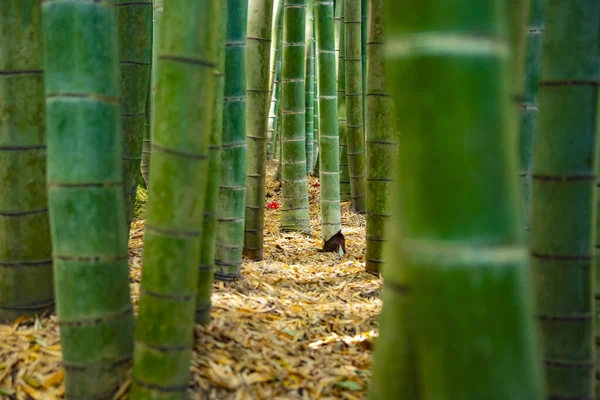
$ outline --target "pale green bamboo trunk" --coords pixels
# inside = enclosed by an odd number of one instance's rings
[[[364,213],[366,209],[366,185],[365,146],[363,112],[363,94],[362,61],[361,48],[362,44],[361,15],[361,0],[344,0],[344,23],[345,45],[344,64],[345,68],[346,126],[347,150],[352,204],[355,211],[359,213]]]
[[[221,166],[221,149],[223,125],[223,106],[225,75],[225,40],[227,20],[227,1],[219,1],[218,5],[220,8],[216,33],[216,67],[214,71],[214,102],[208,156],[208,166],[209,170],[207,184],[206,203],[204,213],[202,230],[198,282],[198,291],[196,309],[196,322],[206,326],[210,321],[212,283],[215,266],[217,221],[219,174]]]
[[[540,323],[549,396],[567,398],[592,398],[594,383],[593,283],[594,225],[593,220],[596,216],[595,179],[597,137],[596,126],[598,103],[600,2],[592,0],[549,0],[546,4],[541,75],[539,93],[539,116],[534,148],[533,167],[531,253],[531,268],[536,286],[537,316]]]
[[[367,83],[366,104],[367,108],[366,133],[367,166],[366,243],[366,271],[377,274],[385,263],[384,244],[388,241],[387,230],[392,211],[392,204],[390,199],[395,172],[398,139],[394,122],[393,100],[388,92],[384,64],[384,0],[371,0],[369,12]]]
[[[258,261],[263,260],[264,222],[266,190],[265,184],[266,178],[268,114],[269,108],[269,81],[270,77],[269,64],[270,49],[273,20],[273,0],[249,0],[247,40],[247,108],[246,137],[248,146],[246,179],[247,183],[244,237],[243,242],[244,246],[243,254],[253,260]]]
[[[186,398],[189,376],[189,366],[193,341],[193,327],[198,285],[198,269],[209,168],[208,151],[213,121],[216,45],[220,20],[220,2],[209,0],[169,0],[165,5],[160,35],[158,61],[158,89],[156,94],[150,189],[145,234],[144,267],[139,300],[139,315],[136,327],[135,353],[130,396],[132,400]]]
[[[270,71],[271,71],[269,84],[270,96],[268,131],[268,139],[267,160],[274,160],[275,144],[275,131],[277,123],[277,113],[279,97],[278,91],[281,69],[281,54],[284,0],[276,0],[277,7],[275,12],[275,16],[273,23],[270,59]]]
[[[151,79],[148,86],[146,102],[145,121],[141,153],[140,172],[146,188],[148,188],[149,184],[149,174],[151,154],[151,143],[150,139],[151,131],[151,112],[151,98],[152,94],[151,89]]]
[[[219,280],[233,280],[240,276],[244,237],[246,190],[246,177],[247,155],[246,132],[246,46],[248,0],[227,0],[227,26],[225,52],[225,74],[222,146],[217,217],[218,219],[215,263],[216,267],[215,278]]]
[[[371,399],[442,400],[473,399],[500,400],[545,400],[527,267],[527,253],[524,245],[517,177],[516,132],[511,101],[511,52],[504,1],[437,0],[386,1],[386,71],[401,134],[396,161],[398,178],[394,188],[390,241],[387,247],[389,263],[384,267],[384,303],[374,361]]]
[[[305,46],[306,0],[285,0],[284,5],[283,49],[282,64],[282,86],[281,103],[282,125],[282,163],[281,220],[280,225],[282,231],[298,231],[308,234],[310,229],[310,223],[308,207],[308,195],[306,171],[306,161],[305,102]]]
[[[333,1],[316,1],[314,5],[316,42],[317,48],[318,76],[319,126],[319,166],[321,219],[323,239],[325,244],[341,230],[339,154],[338,104],[336,78],[336,61],[334,23],[334,14]]]
[[[52,257],[48,213],[46,178],[46,140],[45,129],[43,51],[41,7],[38,0],[9,0],[0,2],[0,55],[0,108],[0,321],[11,321],[22,315],[41,314],[53,306]]]
[[[519,175],[521,179],[525,228],[525,233],[528,241],[531,228],[531,195],[533,154],[539,105],[538,98],[539,85],[541,66],[542,44],[544,29],[544,5],[546,0],[532,0],[527,31],[527,50],[523,83],[523,95],[520,106],[520,136],[519,140],[520,162],[520,168]]]
[[[336,52],[338,53],[337,72],[338,121],[339,129],[339,159],[340,181],[340,200],[343,202],[351,200],[351,189],[348,162],[347,145],[346,95],[345,68],[345,47],[344,6],[345,0],[340,0],[337,4],[335,9],[336,43]]]
[[[306,112],[305,116],[306,148],[306,170],[307,174],[311,174],[314,166],[314,126],[313,128],[314,120],[315,75],[314,64],[315,59],[314,50],[314,41],[313,43],[314,30],[313,1],[307,0],[306,13],[306,24],[305,28],[306,32],[305,41],[306,45],[305,60],[305,106]]]
[[[366,142],[366,100],[367,68],[367,47],[368,25],[368,16],[369,0],[361,0],[361,54],[362,62],[361,60],[362,70],[362,89],[363,97],[362,95],[363,107],[363,120],[365,124],[364,126],[363,135]]]
[[[276,154],[276,146],[277,142],[276,137],[276,130],[278,118],[279,96],[280,79],[281,63],[281,59],[279,59],[276,69],[276,73],[273,87],[271,101],[269,111],[268,131],[269,143],[267,153],[267,159],[270,160],[274,159],[274,155]]]
[[[123,0],[117,0],[117,9],[119,32],[120,65],[123,147],[123,176],[127,222],[127,232],[132,220],[141,161],[142,157],[142,145],[146,121],[146,102],[150,77],[152,57],[152,28],[153,6],[150,0],[139,1]]]
[[[122,167],[121,113],[119,79],[119,48],[116,1],[49,0],[42,3],[44,35],[46,111],[48,154],[48,197],[53,249],[56,307],[65,377],[66,399],[110,399],[118,388],[130,363],[133,343],[133,316],[129,293],[127,232],[124,228],[125,215]]]

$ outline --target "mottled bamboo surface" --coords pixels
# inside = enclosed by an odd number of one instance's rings
[[[373,340],[377,335],[377,318],[382,305],[379,298],[382,280],[364,272],[365,225],[364,216],[353,213],[349,203],[342,204],[343,233],[346,237],[347,255],[318,252],[322,244],[319,213],[318,180],[309,176],[311,235],[279,232],[280,209],[265,209],[265,259],[259,263],[244,260],[241,280],[228,284],[214,282],[212,298],[212,321],[208,327],[196,326],[189,395],[193,399],[364,399],[369,381]],[[0,325],[0,399],[63,399],[64,391],[59,335],[55,315],[31,319],[21,317],[12,324]],[[130,275],[132,300],[136,312],[142,269],[143,235],[144,220],[134,221],[130,238]],[[274,165],[271,161],[267,181],[267,203],[279,202],[280,184],[273,180]],[[113,399],[127,399],[129,378],[122,386]]]

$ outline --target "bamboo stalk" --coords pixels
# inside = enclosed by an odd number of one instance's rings
[[[365,164],[365,140],[364,136],[362,59],[361,50],[362,41],[361,18],[361,0],[345,0],[344,17],[345,51],[344,57],[346,93],[346,118],[347,150],[352,204],[355,211],[359,213],[364,213],[366,209],[366,186],[365,175],[366,171]]]
[[[283,36],[281,112],[282,116],[282,152],[281,231],[298,231],[308,234],[310,227],[310,222],[308,208],[308,195],[306,171],[306,163],[305,100],[305,49],[306,0],[284,0],[284,19]]]
[[[314,6],[316,31],[318,86],[318,95],[320,117],[319,122],[319,165],[321,220],[323,240],[326,244],[341,231],[339,155],[339,130],[337,117],[339,108],[338,103],[336,79],[336,61],[334,23],[334,10],[332,1],[315,1]]]
[[[277,63],[276,69],[276,73],[273,88],[271,100],[269,110],[268,133],[268,137],[269,143],[267,151],[267,159],[270,160],[274,159],[274,155],[276,152],[276,131],[278,114],[279,100],[279,94],[281,65],[281,61],[280,52],[279,53],[279,59]]]
[[[150,191],[145,232],[144,270],[139,297],[139,313],[135,335],[135,352],[130,399],[181,399],[186,397],[193,337],[194,316],[198,289],[198,269],[209,168],[208,151],[213,121],[216,49],[221,7],[219,2],[207,0],[169,0],[165,5],[160,33],[158,61],[158,82],[155,104]]]
[[[546,3],[539,99],[538,129],[534,144],[531,224],[531,266],[536,288],[537,311],[541,332],[549,397],[580,398],[592,398],[594,385],[593,280],[594,229],[593,221],[596,206],[595,181],[597,135],[596,129],[598,102],[600,2],[590,0],[553,0]]]
[[[52,279],[52,257],[47,198],[46,175],[46,148],[44,96],[44,75],[41,7],[38,0],[11,0],[0,2],[0,56],[0,321],[11,321],[22,315],[40,314],[53,308],[54,299]]]
[[[343,202],[351,200],[351,192],[348,162],[347,145],[346,95],[345,68],[345,51],[344,6],[345,0],[340,0],[335,9],[336,45],[336,52],[338,53],[337,72],[338,121],[339,129],[339,159],[340,181],[340,200]]]
[[[306,24],[305,29],[306,33],[305,40],[306,45],[305,60],[305,105],[306,113],[305,117],[306,147],[306,173],[311,175],[314,165],[314,155],[313,151],[314,141],[314,121],[315,75],[314,64],[315,60],[313,39],[314,35],[314,25],[313,6],[312,1],[307,1],[306,14]]]
[[[219,280],[233,280],[240,276],[244,238],[246,187],[247,148],[246,139],[246,41],[248,10],[248,0],[228,0],[227,11],[227,26],[225,52],[225,75],[221,164],[219,186],[219,199],[215,263],[216,267],[215,278]]]
[[[512,62],[504,0],[473,1],[414,0],[385,3],[386,29],[386,73],[398,120],[401,140],[396,161],[398,179],[394,186],[392,218],[388,251],[389,264],[384,269],[384,308],[376,351],[373,382],[388,386],[382,391],[388,395],[371,398],[439,399],[534,400],[545,399],[532,304],[530,298],[527,254],[523,240],[516,171],[514,115],[510,104]],[[412,392],[399,392],[413,377],[418,387]],[[395,375],[386,381],[383,377],[385,368],[395,369]],[[482,368],[491,361],[494,368]],[[387,359],[391,364],[376,365]]]
[[[527,30],[527,54],[525,64],[525,72],[523,82],[523,94],[520,106],[520,134],[519,138],[520,166],[519,176],[521,180],[522,188],[525,234],[528,242],[531,229],[531,195],[533,154],[539,105],[538,98],[541,64],[542,44],[544,28],[544,5],[546,0],[533,0],[531,4],[529,22]]]
[[[384,244],[388,239],[387,230],[392,211],[391,195],[395,172],[395,161],[397,157],[397,148],[398,136],[395,128],[394,119],[393,101],[387,89],[386,75],[384,69],[384,0],[372,0],[370,5],[367,50],[368,54],[366,103],[367,107],[366,133],[367,165],[366,169],[367,175],[366,234],[366,271],[371,273],[378,274],[385,263]]]
[[[146,105],[152,58],[152,30],[152,19],[153,9],[151,0],[138,1],[124,0],[117,0],[117,9],[119,33],[122,119],[123,151],[123,179],[124,185],[126,218],[128,232],[132,220],[142,156],[142,147],[146,121]]]
[[[45,83],[48,154],[48,198],[53,248],[56,306],[65,374],[66,398],[109,399],[119,387],[131,358],[134,320],[129,295],[127,232],[124,228],[125,215],[122,167],[122,151],[118,33],[116,1],[50,0],[42,2],[46,79]]]
[[[220,20],[216,32],[216,67],[214,71],[215,88],[209,149],[208,167],[209,171],[207,185],[206,203],[204,212],[201,238],[200,257],[198,277],[198,291],[196,307],[196,322],[205,326],[210,322],[212,282],[215,265],[217,221],[219,174],[221,166],[221,150],[223,126],[223,105],[225,78],[225,41],[227,21],[227,1],[221,1],[217,4],[220,8],[219,15]]]
[[[269,103],[269,86],[270,72],[268,68],[269,64],[269,55],[273,22],[273,0],[249,0],[247,40],[247,106],[246,137],[248,146],[246,179],[247,185],[244,235],[243,244],[243,254],[253,260],[259,261],[263,259],[264,219],[264,207],[266,195],[267,130]]]

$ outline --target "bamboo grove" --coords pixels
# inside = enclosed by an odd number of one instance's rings
[[[0,321],[55,312],[59,324],[67,399],[110,399],[131,373],[130,399],[186,399],[195,324],[210,324],[212,282],[242,279],[243,259],[263,261],[267,166],[276,164],[281,193],[280,231],[309,236],[316,234],[309,217],[309,175],[319,182],[321,250],[343,259],[346,248],[341,207],[349,202],[353,213],[365,214],[364,272],[383,277],[382,310],[374,353],[369,399],[445,400],[468,399],[600,399],[599,364],[600,207],[598,165],[600,50],[600,2],[594,0],[217,0],[5,0],[0,7]],[[148,190],[139,309],[134,316],[128,277],[128,234],[139,184]]]

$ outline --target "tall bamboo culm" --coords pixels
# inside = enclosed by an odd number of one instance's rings
[[[323,240],[325,244],[337,234],[341,232],[339,155],[338,105],[336,75],[336,62],[334,20],[334,7],[332,1],[315,1],[314,6],[318,72],[318,76],[319,126],[319,161],[320,195],[321,217]]]
[[[367,105],[366,136],[367,164],[366,169],[367,194],[366,215],[366,271],[377,274],[385,263],[384,244],[388,239],[386,234],[391,214],[392,204],[390,198],[392,191],[392,184],[395,173],[395,162],[397,155],[397,135],[394,122],[393,101],[388,91],[384,69],[384,0],[370,0],[367,48],[368,53],[366,107]]]
[[[269,109],[269,118],[267,132],[268,137],[267,160],[271,160],[274,158],[275,136],[275,132],[277,117],[277,104],[279,99],[278,86],[280,77],[281,65],[281,52],[284,0],[276,0],[276,4],[275,16],[273,21],[270,61],[270,67],[269,96],[270,100]]]
[[[363,107],[363,119],[365,126],[364,125],[363,135],[366,141],[366,95],[367,73],[367,47],[368,25],[368,9],[370,5],[368,0],[361,0],[361,53],[362,63],[361,61],[362,69],[362,89],[363,97],[362,95]]]
[[[253,260],[259,261],[263,259],[264,220],[264,207],[266,195],[266,172],[268,136],[269,88],[269,81],[270,77],[269,62],[272,29],[273,23],[273,0],[249,0],[246,67],[247,71],[247,106],[246,135],[248,148],[246,178],[247,183],[244,237],[243,242],[243,254]]]
[[[118,388],[131,359],[133,344],[133,316],[129,293],[128,252],[122,168],[122,151],[118,33],[116,1],[49,0],[42,3],[45,64],[46,118],[48,150],[48,198],[53,249],[56,307],[65,375],[66,398],[110,399]]]
[[[598,102],[600,2],[592,0],[550,0],[546,4],[539,97],[538,131],[535,138],[533,162],[531,253],[531,268],[536,286],[537,314],[540,325],[549,398],[592,398],[594,393],[593,272],[594,240],[595,232],[593,220],[596,216],[595,179],[597,136],[596,129]]]
[[[519,147],[520,153],[520,169],[519,174],[522,185],[523,207],[524,212],[525,234],[528,242],[531,227],[530,223],[531,213],[531,195],[533,154],[539,107],[538,97],[541,66],[542,44],[544,29],[544,10],[545,0],[532,0],[529,16],[529,21],[527,30],[525,72],[523,82],[523,94],[521,102]]]
[[[42,313],[53,306],[52,257],[48,212],[46,178],[46,150],[43,49],[41,8],[39,0],[11,0],[0,2],[0,56],[0,321],[11,321],[24,314],[29,316]]]
[[[208,154],[208,166],[209,172],[207,180],[207,186],[206,199],[201,237],[200,258],[198,277],[198,291],[196,307],[196,322],[206,326],[210,321],[212,284],[215,267],[216,242],[219,176],[221,161],[221,149],[223,125],[223,106],[225,75],[225,40],[227,20],[227,2],[223,0],[216,3],[220,10],[218,16],[219,20],[215,39],[216,53],[215,57],[216,65],[214,72],[214,102]]]
[[[160,32],[162,24],[163,0],[153,0],[153,15],[152,38],[152,60],[150,86],[149,100],[150,112],[150,129],[147,130],[148,136],[144,138],[142,148],[141,172],[147,187],[149,186],[149,178],[151,159],[151,140],[154,129],[151,123],[153,119],[158,77],[158,57]]]
[[[440,399],[545,400],[530,290],[526,250],[524,246],[516,169],[516,133],[510,101],[512,62],[505,0],[481,1],[412,0],[385,2],[386,30],[386,72],[389,89],[393,96],[401,134],[396,161],[398,177],[394,186],[390,241],[387,247],[389,262],[384,268],[383,310],[375,355],[371,399]],[[476,360],[494,360],[494,368],[482,368]]]
[[[150,0],[139,1],[133,2],[129,0],[117,0],[117,6],[119,37],[121,92],[123,149],[123,176],[127,222],[127,232],[132,219],[142,155],[142,145],[146,121],[146,102],[150,78],[152,55],[152,30],[153,6]]]
[[[361,51],[362,41],[361,18],[361,0],[345,0],[344,15],[345,53],[344,57],[346,93],[346,126],[347,150],[352,204],[355,211],[359,213],[364,213],[366,209],[366,185],[365,176],[366,172],[365,163],[365,146],[363,112],[363,95],[362,60]]]
[[[306,171],[306,161],[305,102],[305,48],[306,0],[284,0],[284,13],[283,38],[281,111],[282,117],[282,154],[281,231],[297,231],[308,233],[310,229],[310,223],[308,207],[308,193]]]
[[[281,59],[280,57],[276,65],[276,72],[269,109],[268,133],[269,141],[267,152],[267,159],[271,160],[275,158],[277,141],[276,134],[276,130],[278,118],[279,99],[280,91]],[[278,155],[276,159],[279,159]]]
[[[336,43],[338,56],[337,69],[337,86],[338,108],[339,142],[340,198],[342,202],[351,200],[351,192],[347,148],[347,129],[346,106],[345,59],[345,51],[344,0],[340,0],[336,5],[335,13]]]
[[[306,170],[307,174],[311,174],[314,166],[314,126],[313,128],[314,120],[315,75],[314,64],[315,59],[314,50],[314,22],[313,3],[311,0],[307,0],[306,13],[306,24],[305,29],[306,33],[305,40],[306,45],[305,58],[305,106],[306,112],[305,116],[306,142]]]
[[[244,240],[246,189],[247,146],[246,139],[246,109],[247,105],[246,88],[246,41],[248,14],[248,0],[227,0],[227,25],[225,51],[225,74],[222,145],[217,218],[218,218],[215,263],[216,267],[215,278],[219,280],[233,280],[240,276]]]
[[[159,43],[158,66],[158,83],[153,124],[152,157],[149,198],[145,234],[144,266],[139,299],[139,316],[136,324],[134,360],[130,398],[134,400],[151,399],[181,399],[186,397],[188,383],[198,282],[198,270],[208,174],[208,153],[214,103],[214,77],[220,6],[220,2],[211,0],[169,0],[164,9]]]

